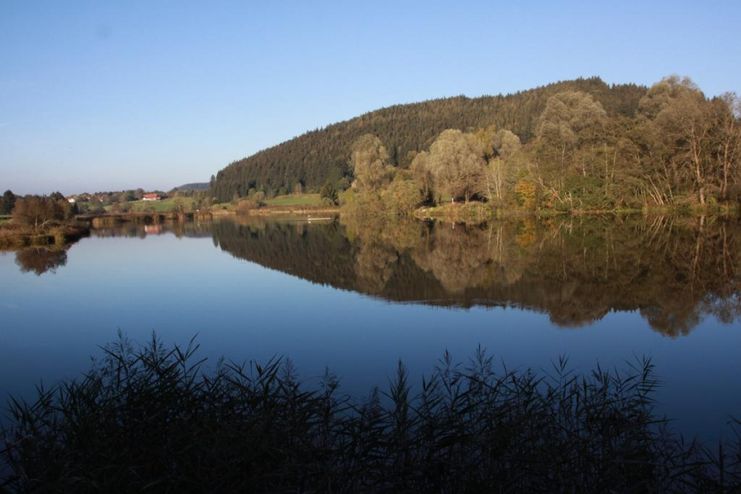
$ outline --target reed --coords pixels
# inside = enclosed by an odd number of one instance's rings
[[[457,363],[446,353],[419,386],[412,386],[401,362],[386,390],[373,389],[366,400],[357,401],[341,394],[337,378],[328,372],[316,387],[302,386],[290,361],[274,358],[263,364],[220,363],[208,372],[193,340],[187,347],[165,347],[155,336],[147,345],[135,346],[124,338],[104,348],[105,356],[80,378],[51,389],[39,388],[35,401],[10,400],[11,423],[3,433],[4,489],[9,492],[681,492],[735,492],[741,488],[741,456],[737,441],[711,450],[696,442],[685,442],[654,410],[653,395],[657,385],[650,360],[641,360],[626,366],[625,373],[598,368],[586,375],[576,375],[562,358],[550,372],[516,371],[498,366],[479,348],[468,362]]]

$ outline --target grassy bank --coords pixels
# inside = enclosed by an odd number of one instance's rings
[[[246,211],[248,215],[259,216],[305,216],[312,217],[318,215],[324,217],[333,216],[339,214],[339,208],[335,207],[330,207],[326,206],[315,207],[293,206],[269,207],[254,208]]]
[[[258,216],[307,215],[334,215],[339,213],[340,208],[326,203],[318,194],[289,194],[266,199],[260,202],[248,198],[232,203],[219,203],[211,206],[210,212],[216,216],[232,214],[238,214]]]
[[[340,394],[337,379],[328,374],[315,388],[301,385],[291,364],[275,359],[263,364],[226,364],[207,372],[192,348],[166,348],[154,339],[148,346],[134,349],[126,340],[106,348],[106,358],[79,379],[50,390],[40,390],[35,403],[11,402],[11,424],[3,434],[7,445],[1,455],[7,474],[5,488],[12,492],[364,492],[729,492],[741,488],[741,454],[736,443],[709,451],[672,433],[667,422],[654,414],[652,397],[656,386],[650,362],[639,362],[622,375],[598,369],[582,377],[572,374],[563,361],[550,374],[494,369],[493,361],[480,350],[467,364],[455,364],[447,354],[414,394],[401,363],[385,392],[373,391],[365,402],[356,402]]]
[[[496,217],[496,211],[485,203],[473,202],[468,203],[449,203],[438,206],[425,207],[415,210],[413,214],[417,219],[426,220],[439,220],[458,223],[472,223],[476,224],[485,222]]]
[[[294,194],[278,196],[266,200],[265,203],[268,207],[318,207],[326,206],[319,194],[310,194]]]
[[[194,199],[190,197],[173,197],[155,201],[146,201],[142,200],[125,203],[125,208],[130,212],[152,212],[163,213],[174,212],[180,209],[188,211],[193,210]],[[115,212],[115,206],[108,206],[105,208],[107,212]]]
[[[93,228],[108,227],[124,223],[151,224],[155,224],[167,222],[183,222],[195,220],[208,220],[212,218],[212,214],[208,211],[196,212],[178,212],[171,211],[167,212],[135,212],[111,213],[80,215],[78,218],[91,222]]]
[[[570,210],[540,209],[531,210],[512,208],[492,208],[487,203],[473,202],[466,203],[448,203],[437,206],[422,207],[415,210],[413,214],[415,218],[423,220],[438,220],[448,222],[476,224],[486,222],[496,218],[506,218],[526,216],[546,217],[567,215],[576,216],[605,215],[627,215],[634,214],[680,216],[701,216],[705,215],[720,216],[734,216],[739,214],[738,208],[728,206],[699,208],[663,207],[636,209],[623,208],[619,209],[574,209]]]

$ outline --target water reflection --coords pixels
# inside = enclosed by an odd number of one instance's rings
[[[670,336],[687,335],[707,314],[729,324],[741,316],[741,301],[738,275],[741,271],[741,227],[736,219],[699,217],[695,218],[593,217],[517,218],[476,226],[350,218],[308,225],[305,221],[244,218],[232,221],[172,223],[157,225],[117,224],[98,227],[92,234],[99,237],[123,236],[134,237],[172,233],[179,237],[213,237],[214,245],[236,257],[315,282],[399,302],[412,302],[454,307],[489,306],[511,306],[547,313],[553,323],[567,328],[591,324],[611,311],[638,311],[653,329]],[[65,264],[67,251],[33,247],[17,252],[17,262],[21,269],[39,274]]]
[[[58,267],[65,266],[67,261],[67,248],[55,247],[30,247],[24,248],[16,252],[16,263],[22,272],[31,272],[39,276],[47,272],[55,272]]]
[[[346,219],[326,226],[257,221],[216,223],[213,230],[215,243],[233,255],[316,282],[401,302],[414,302],[450,306],[513,306],[547,313],[554,324],[574,328],[592,323],[612,311],[638,311],[654,329],[670,336],[687,335],[708,313],[729,324],[741,315],[739,292],[739,226],[737,221],[717,218],[556,218],[540,219],[532,217],[501,221],[480,226]]]

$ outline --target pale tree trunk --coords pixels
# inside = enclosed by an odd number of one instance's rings
[[[691,157],[694,167],[695,180],[697,185],[700,205],[704,206],[706,202],[705,197],[705,177],[702,165],[702,161],[701,148],[703,139],[705,132],[703,132],[703,136],[697,135],[696,127],[693,123],[691,131],[690,145],[691,153]]]
[[[566,144],[564,143],[562,144],[561,157],[561,176],[560,176],[558,181],[559,185],[559,190],[563,190],[564,185],[563,184],[563,178],[565,174],[565,158]]]
[[[704,237],[704,232],[705,216],[701,215],[699,219],[698,231],[696,237],[695,251],[693,257],[691,271],[692,272],[691,279],[691,290],[695,291],[694,290],[694,286],[697,276],[698,269],[700,260],[702,256],[702,249]]]
[[[728,185],[730,176],[730,172],[738,152],[738,147],[741,143],[741,133],[736,124],[735,117],[731,115],[726,126],[723,146],[722,161],[722,174],[720,190],[722,198],[726,198],[728,190]]]
[[[487,181],[487,191],[490,199],[495,198],[500,202],[502,198],[503,180],[503,172],[502,168],[503,164],[502,161],[492,160],[486,175]]]

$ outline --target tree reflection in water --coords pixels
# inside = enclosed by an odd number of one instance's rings
[[[57,267],[66,265],[67,259],[67,252],[66,248],[52,246],[48,247],[30,247],[24,248],[16,252],[16,263],[20,268],[22,272],[32,272],[39,276],[49,271],[55,272]]]
[[[299,230],[286,222],[258,220],[214,223],[214,243],[233,255],[310,280],[395,301],[464,307],[480,306],[514,306],[547,313],[554,324],[576,328],[599,320],[611,311],[638,311],[653,328],[669,336],[687,335],[705,315],[712,314],[724,322],[733,322],[741,313],[738,273],[741,269],[741,229],[736,219],[701,217],[696,218],[587,216],[544,218],[529,217],[503,220],[477,226],[347,217],[336,223],[309,225]]]

